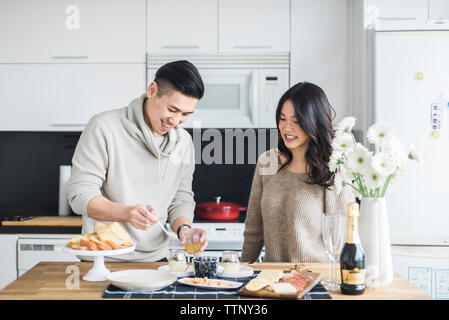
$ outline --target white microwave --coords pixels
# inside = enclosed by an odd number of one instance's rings
[[[195,111],[182,126],[188,128],[276,128],[275,113],[279,99],[289,87],[289,54],[288,54],[253,55],[234,55],[228,54],[179,56],[181,55],[147,55],[147,86],[153,81],[158,68],[165,63],[178,60],[187,60],[191,62],[198,68],[205,86],[205,94],[196,107]]]

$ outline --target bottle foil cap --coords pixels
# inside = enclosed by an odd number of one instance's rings
[[[359,216],[359,207],[358,203],[354,202],[350,202],[349,204],[348,202],[347,215],[350,216]]]

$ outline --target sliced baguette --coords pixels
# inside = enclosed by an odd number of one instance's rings
[[[279,281],[283,276],[283,271],[278,269],[264,269],[266,270],[262,270],[257,277],[260,278],[264,278],[268,280],[269,282],[270,283],[274,283]]]
[[[257,277],[251,280],[246,284],[245,289],[252,292],[261,290],[270,284],[269,280],[268,280],[265,278],[259,278],[257,275]]]
[[[98,249],[101,250],[112,250],[112,247],[108,244],[100,240],[96,235],[93,235],[89,237],[90,241],[94,242]]]
[[[80,246],[80,242],[82,237],[81,235],[78,235],[76,236],[70,240],[69,239],[68,245],[69,247],[74,248],[78,248]]]
[[[115,248],[128,247],[133,245],[130,237],[123,227],[117,222],[107,225],[96,221],[95,226],[95,231],[101,241],[108,243],[111,247]]]
[[[107,228],[117,240],[119,240],[121,245],[128,247],[133,245],[132,239],[131,238],[127,232],[120,223],[116,222],[112,223]]]

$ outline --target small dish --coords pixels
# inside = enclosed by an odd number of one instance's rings
[[[248,266],[244,265],[240,265],[240,268],[238,272],[236,273],[226,273],[222,271],[224,270],[219,268],[219,270],[220,270],[217,275],[218,277],[227,278],[244,278],[252,276],[254,273],[254,269]]]
[[[159,267],[158,266],[158,270],[169,272],[175,275],[179,278],[182,277],[186,277],[194,275],[194,269],[192,265],[189,265],[187,269],[183,272],[174,272],[170,271],[169,265],[164,265]]]
[[[177,282],[186,285],[200,288],[211,289],[216,289],[225,290],[236,289],[242,286],[244,283],[240,282],[228,281],[214,279],[210,279],[210,280],[215,281],[221,281],[230,284],[229,286],[227,285],[211,285],[205,284],[193,283],[189,282],[194,278],[182,278],[177,280]]]
[[[156,270],[138,269],[132,270],[124,270],[111,273],[107,275],[107,280],[110,280],[112,284],[124,290],[131,291],[152,291],[161,289],[170,285],[175,282],[176,282],[177,278],[175,275],[167,271]]]

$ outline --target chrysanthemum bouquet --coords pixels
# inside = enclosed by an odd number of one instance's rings
[[[402,142],[397,137],[394,133],[393,128],[387,124],[377,123],[371,126],[367,132],[367,140],[374,145],[375,152],[370,151],[364,146],[356,141],[351,131],[357,120],[353,117],[346,117],[336,126],[336,135],[332,142],[333,152],[330,158],[329,167],[330,171],[335,172],[335,184],[338,193],[346,185],[351,186],[355,191],[357,197],[362,198],[383,198],[390,183],[399,176],[402,175],[403,167],[408,158],[414,160],[420,163],[420,157],[415,150],[413,145],[409,143],[407,151]]]

